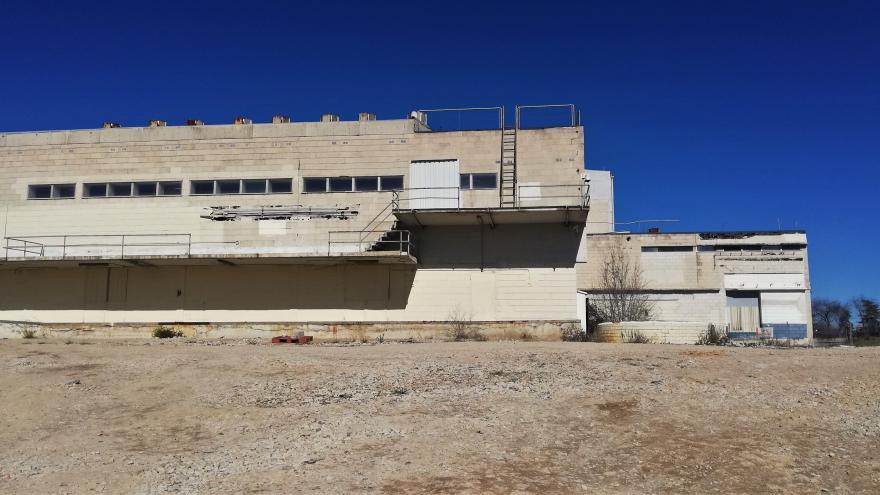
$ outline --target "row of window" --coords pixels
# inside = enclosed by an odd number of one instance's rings
[[[291,193],[293,180],[289,178],[277,178],[273,179],[238,179],[190,180],[190,195],[278,194]],[[377,176],[307,177],[303,178],[303,193],[391,191],[403,189],[404,179],[400,174],[391,176]],[[84,183],[82,195],[86,198],[111,197],[136,197],[179,196],[183,195],[183,181],[139,181],[128,182]],[[50,184],[30,185],[28,191],[28,199],[68,199],[76,197],[76,183]],[[460,188],[466,190],[493,189],[497,187],[497,175],[493,173],[467,173],[460,175]]]
[[[767,252],[790,251],[794,251],[802,249],[805,246],[797,244],[782,244],[780,245],[707,245],[687,246],[645,246],[641,247],[641,252],[693,252],[695,248],[699,252],[731,251],[735,252],[740,251],[763,251]]]
[[[388,191],[399,190],[403,189],[403,176],[397,175],[395,176],[367,176],[351,177],[347,176],[335,177],[305,177],[303,180],[303,192],[308,193],[343,192],[355,192]]]

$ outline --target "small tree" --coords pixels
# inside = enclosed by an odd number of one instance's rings
[[[608,322],[635,321],[644,321],[652,319],[654,315],[654,306],[646,292],[646,285],[638,258],[631,258],[620,245],[615,244],[606,254],[601,273],[598,290],[591,295],[590,302],[594,309],[598,320]]]
[[[851,314],[848,305],[835,300],[818,298],[812,301],[812,314],[814,330],[816,336],[823,337],[836,337],[848,335],[851,323],[850,324]]]
[[[862,296],[854,299],[852,304],[855,309],[859,319],[859,332],[865,336],[880,336],[880,305],[875,301],[866,297]]]

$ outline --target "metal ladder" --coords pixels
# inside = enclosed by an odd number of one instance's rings
[[[499,190],[501,207],[515,207],[517,198],[517,173],[516,168],[517,128],[515,126],[511,128],[502,128],[501,151],[500,181]]]

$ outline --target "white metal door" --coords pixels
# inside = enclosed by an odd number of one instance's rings
[[[444,160],[440,161],[415,161],[411,162],[409,181],[409,209],[448,208],[457,208],[459,204],[459,192],[460,180],[458,160]]]

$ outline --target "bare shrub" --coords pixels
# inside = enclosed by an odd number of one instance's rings
[[[162,339],[179,337],[183,337],[183,332],[166,326],[159,326],[154,329],[152,333],[153,337]]]
[[[625,343],[632,343],[647,344],[652,342],[651,338],[648,337],[638,330],[630,330],[626,331],[623,331],[623,338]]]
[[[603,264],[598,288],[590,297],[590,303],[594,308],[598,321],[619,323],[625,321],[644,321],[651,320],[654,315],[654,306],[646,292],[646,285],[638,257],[630,257],[626,251],[619,245],[615,244],[608,250]]]
[[[561,327],[560,332],[561,340],[567,342],[583,342],[588,341],[588,337],[587,332],[583,331],[578,323],[567,323]]]
[[[717,330],[714,324],[709,324],[706,331],[697,340],[697,345],[724,345],[730,340],[725,332]]]
[[[480,330],[474,326],[470,313],[463,311],[457,306],[448,316],[449,326],[446,331],[447,337],[454,341],[464,341],[468,340],[485,341],[486,339]]]
[[[33,339],[37,337],[37,331],[33,329],[24,329],[20,331],[22,338],[27,339]]]
[[[524,341],[531,341],[535,340],[535,337],[528,330],[523,330],[520,334],[519,336],[519,340]]]

